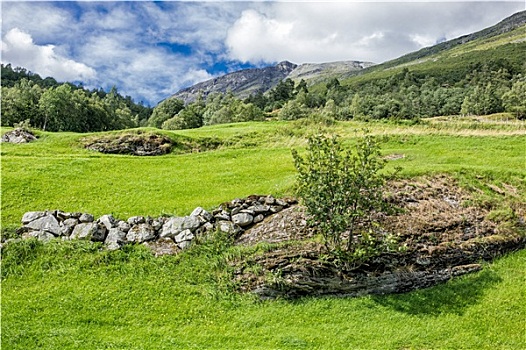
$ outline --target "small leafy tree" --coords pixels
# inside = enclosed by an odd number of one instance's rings
[[[379,140],[366,133],[357,143],[354,153],[344,148],[336,136],[329,138],[322,135],[309,137],[306,157],[300,156],[296,150],[292,151],[295,164],[299,174],[297,179],[298,193],[304,204],[311,224],[323,237],[325,245],[330,253],[344,261],[356,262],[376,254],[389,240],[392,244],[392,237],[380,233],[378,221],[378,214],[392,211],[392,209],[382,196],[385,178],[380,172],[384,167],[385,162],[380,156]]]

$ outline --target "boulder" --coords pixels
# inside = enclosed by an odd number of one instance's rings
[[[201,207],[198,207],[194,209],[194,211],[189,215],[192,216],[198,217],[201,222],[202,223],[209,222],[211,221],[213,217],[212,214],[211,214]]]
[[[227,211],[223,210],[221,210],[221,211],[214,215],[214,217],[216,220],[220,220],[229,221],[230,219],[230,215]]]
[[[270,211],[270,206],[268,205],[256,205],[254,206],[247,208],[251,210],[256,214],[265,214]]]
[[[126,243],[126,241],[127,233],[123,231],[118,228],[111,228],[108,232],[108,233],[105,239],[105,244],[110,244],[108,243],[115,242],[121,244]]]
[[[168,219],[163,226],[161,234],[160,232],[160,237],[169,237],[173,238],[177,235],[183,231],[188,229],[192,232],[199,228],[201,224],[200,219],[196,216],[188,216],[184,217],[175,217]]]
[[[147,241],[153,240],[155,237],[155,232],[152,226],[146,223],[140,223],[142,224],[135,225],[131,227],[126,236],[127,241],[132,242],[141,243]]]
[[[127,233],[130,229],[131,227],[129,223],[125,221],[119,220],[116,226],[116,227],[120,229],[122,231]]]
[[[61,228],[58,222],[54,216],[50,214],[39,218],[28,223],[24,228],[34,231],[44,231],[52,234],[55,236],[61,236],[62,232]]]
[[[241,232],[241,228],[237,225],[230,221],[219,221],[216,225],[217,229],[222,232],[230,234],[235,235],[240,232]]]
[[[47,212],[41,211],[37,211],[35,212],[28,212],[24,213],[21,221],[23,225],[30,223],[30,222],[38,219],[47,215]]]
[[[29,233],[30,237],[34,237],[43,242],[48,242],[55,237],[54,235],[48,232],[42,231],[32,231]]]
[[[70,237],[71,239],[90,240],[91,240],[94,235],[97,235],[98,227],[98,225],[92,222],[88,222],[90,223],[81,223],[75,226],[72,233]]]
[[[117,222],[113,216],[111,215],[102,215],[98,220],[101,224],[105,226],[107,230],[109,230],[115,227],[116,227]]]
[[[21,128],[17,128],[13,130],[6,133],[1,137],[0,142],[14,143],[15,144],[26,143],[31,142],[36,140],[37,138],[33,133],[27,130]]]
[[[151,225],[155,232],[159,232],[162,228],[163,226],[163,222],[157,219],[153,220],[152,219]]]
[[[270,195],[264,198],[264,203],[267,205],[273,205],[275,202],[275,198],[272,196]]]
[[[79,224],[79,222],[77,219],[73,218],[69,218],[67,219],[66,219],[60,223],[61,229],[61,235],[66,236],[70,236],[74,229],[77,224]]]
[[[179,244],[180,243],[186,241],[190,241],[195,237],[191,230],[187,229],[186,229],[174,237],[175,242]]]
[[[108,233],[106,237],[104,242],[107,247],[107,249],[112,250],[114,250],[119,249],[122,244],[126,243],[126,239],[127,233],[123,231],[118,228],[111,228]]]
[[[146,222],[144,217],[142,216],[132,216],[134,217],[130,217],[127,221],[130,226],[141,224]]]
[[[273,214],[277,213],[283,210],[283,206],[279,206],[280,205],[276,206],[271,206],[270,211]]]
[[[249,225],[253,223],[253,217],[251,214],[242,212],[243,213],[239,213],[232,216],[232,222],[235,224],[239,225],[240,227],[244,227]]]
[[[82,223],[90,223],[94,221],[94,216],[90,214],[86,213],[84,213],[80,216],[79,221]]]
[[[258,214],[258,215],[254,217],[253,223],[255,224],[260,222],[264,220],[264,215],[262,214]]]

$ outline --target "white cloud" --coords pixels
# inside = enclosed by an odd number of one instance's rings
[[[479,30],[494,24],[513,13],[524,9],[524,4],[519,2],[464,2],[446,3],[430,2],[424,3],[386,2],[322,2],[294,3],[272,2],[263,4],[257,8],[244,11],[229,30],[225,41],[230,58],[250,62],[274,62],[284,60],[290,60],[296,63],[333,61],[340,60],[359,60],[379,62],[395,58],[414,50],[431,45],[443,38],[450,39]]]
[[[2,41],[2,62],[11,63],[15,66],[19,66],[24,67],[32,71],[37,72],[45,77],[50,76],[55,78],[60,81],[88,81],[96,77],[96,73],[94,69],[84,64],[61,56],[55,52],[55,46],[51,45],[36,45],[30,35],[17,28],[14,28],[6,33]]]

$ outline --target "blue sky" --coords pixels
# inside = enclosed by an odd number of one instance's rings
[[[93,2],[89,1],[33,2],[3,0],[2,5],[2,62],[24,67],[43,76],[52,76],[61,81],[83,82],[85,86],[108,89],[115,85],[121,93],[152,105],[183,88],[215,76],[243,68],[267,66],[283,60],[288,60],[297,64],[349,60],[355,60],[379,63],[443,40],[447,40],[485,28],[514,13],[525,9],[525,1],[407,2],[292,1],[288,2],[268,1],[247,2],[235,1],[111,1]]]

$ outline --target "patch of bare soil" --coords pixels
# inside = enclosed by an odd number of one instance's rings
[[[259,242],[283,243],[275,249],[233,262],[236,280],[242,291],[253,292],[263,298],[286,297],[291,298],[307,295],[357,296],[367,294],[398,293],[431,286],[448,280],[455,276],[479,270],[483,261],[489,261],[507,252],[525,248],[526,240],[518,228],[524,222],[515,222],[515,228],[499,224],[488,219],[489,209],[471,205],[471,194],[459,187],[452,178],[445,176],[436,176],[412,180],[394,181],[389,184],[387,198],[402,210],[399,214],[384,217],[382,221],[383,229],[396,235],[401,246],[406,248],[401,251],[387,252],[370,259],[362,265],[342,267],[331,258],[323,244],[305,238],[312,237],[303,210],[297,206],[291,208],[267,219],[262,223],[243,233],[237,240],[237,244],[255,244]],[[523,214],[525,208],[519,209]]]
[[[125,154],[141,156],[151,156],[167,154],[172,150],[172,141],[167,137],[162,135],[149,133],[140,133],[136,134],[130,133],[125,134],[104,136],[96,139],[90,138],[83,140],[85,148],[103,153],[112,154]]]

